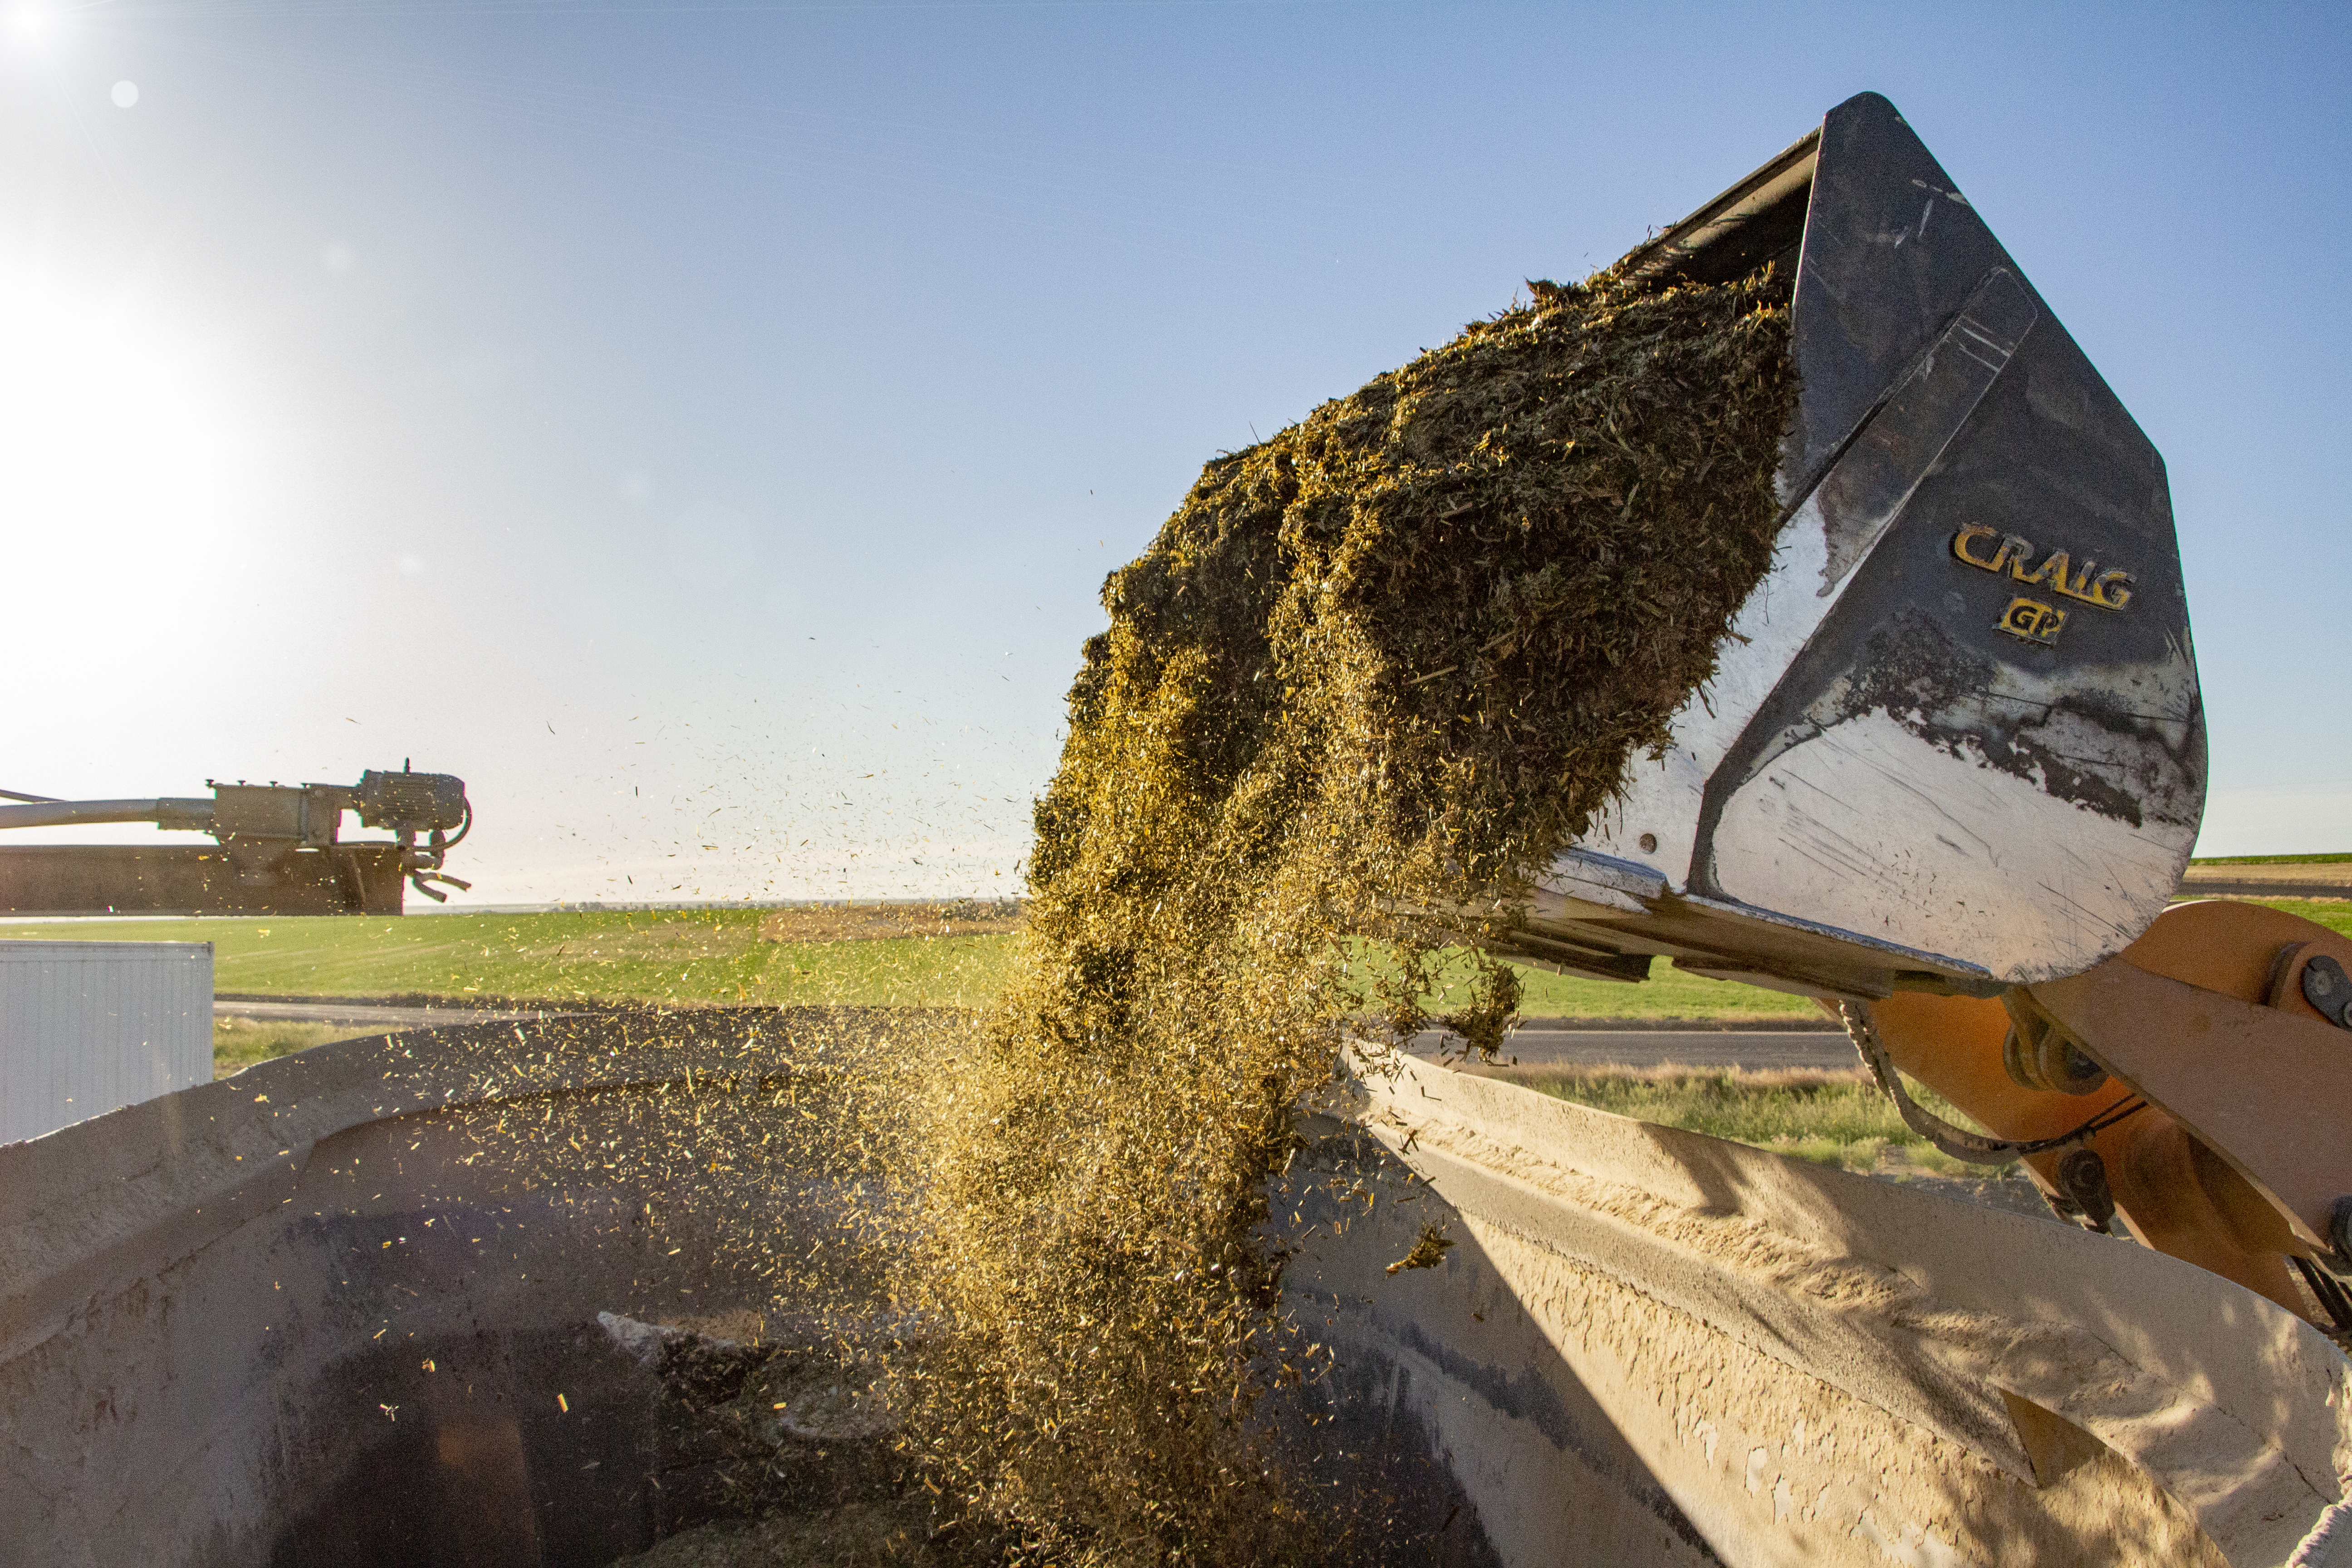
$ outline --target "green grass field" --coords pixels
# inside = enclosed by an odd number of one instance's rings
[[[215,1079],[225,1078],[257,1063],[369,1032],[345,1026],[276,1020],[257,1020],[216,1016],[213,1026]]]
[[[432,995],[580,999],[952,1006],[982,1005],[998,993],[1009,973],[1015,936],[911,936],[855,941],[763,942],[758,940],[758,910],[694,910],[420,916],[375,921],[325,917],[58,922],[0,926],[0,939],[210,941],[215,946],[215,985],[220,992],[278,995]],[[1740,1020],[1811,1016],[1814,1005],[1800,997],[1677,973],[1662,961],[1643,985],[1578,979],[1522,968],[1523,1012],[1528,1017]],[[2264,902],[2352,935],[2352,903],[2282,900]]]
[[[1714,1021],[1744,1021],[1820,1016],[1818,1006],[1804,997],[1681,973],[1662,959],[1653,963],[1650,980],[1638,984],[1577,978],[1514,964],[1523,987],[1521,1016],[1531,1018],[1693,1019]],[[1470,972],[1466,954],[1455,954],[1439,972],[1436,984],[1423,1003],[1429,1011],[1438,1014],[1465,1000],[1459,989]],[[1367,966],[1360,963],[1356,973],[1360,983],[1367,976]]]
[[[2273,899],[2240,900],[2258,903],[2292,913],[2338,933],[2352,936],[2352,901]]]
[[[1016,938],[1011,935],[914,936],[835,942],[761,942],[759,910],[569,911],[517,915],[450,914],[371,920],[326,917],[64,922],[0,927],[0,939],[208,941],[215,945],[215,987],[219,992],[277,995],[509,997],[549,1000],[623,999],[689,1003],[972,1006],[992,1000],[1007,979]],[[1798,997],[1675,973],[1661,962],[1645,985],[1582,980],[1522,969],[1526,1016],[1725,1019],[1804,1015],[1811,1005]]]
[[[1903,1124],[1892,1102],[1858,1068],[1848,1072],[1520,1068],[1475,1069],[1567,1100],[1648,1122],[1688,1130],[1851,1170],[1883,1168],[1893,1155],[1906,1166],[1947,1175],[1986,1175],[1989,1168],[1966,1164],[1942,1153]],[[1949,1121],[1973,1129],[1977,1124],[1932,1090],[1913,1082],[1913,1096]]]
[[[827,942],[764,942],[758,940],[759,910],[690,911],[568,911],[519,915],[455,914],[368,920],[333,917],[71,922],[0,927],[0,938],[138,941],[208,941],[214,943],[216,991],[281,995],[381,996],[416,994],[452,997],[504,996],[561,1001],[580,999],[949,1006],[978,1005],[995,995],[1003,984],[1013,939],[1003,936],[911,937]]]

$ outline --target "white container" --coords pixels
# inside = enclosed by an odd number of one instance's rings
[[[213,951],[211,942],[0,941],[0,1144],[16,1142],[212,1079]]]

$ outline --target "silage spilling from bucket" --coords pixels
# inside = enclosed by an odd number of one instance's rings
[[[1347,1018],[1370,1007],[1407,1032],[1422,1024],[1415,982],[1446,930],[1423,911],[1487,910],[1590,824],[1633,753],[1662,742],[1668,716],[1712,672],[1715,646],[1769,563],[1779,512],[1772,480],[1793,395],[1785,284],[1769,279],[1652,291],[1610,273],[1581,286],[1554,286],[1250,449],[1214,459],[1146,553],[1107,583],[1111,628],[1087,644],[1061,767],[1037,810],[1031,920],[1015,983],[936,1093],[919,1285],[950,1331],[912,1368],[912,1455],[973,1532],[1045,1560],[1095,1563],[1333,1561],[1380,1547],[1302,1493],[1258,1405],[1274,1385],[1316,1375],[1323,1348],[1280,1316],[1282,1222],[1261,1194],[1294,1149],[1296,1107],[1330,1077]],[[1454,1024],[1491,1044],[1517,1001],[1511,972],[1487,963]],[[1349,939],[1391,943],[1384,981],[1360,977]]]

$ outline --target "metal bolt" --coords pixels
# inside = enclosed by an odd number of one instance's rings
[[[2060,1159],[2054,1174],[2061,1192],[2082,1210],[2088,1227],[2105,1232],[2115,1215],[2116,1207],[2101,1155],[2087,1148],[2075,1148]]]
[[[2352,1029],[2352,999],[2338,1000],[2352,992],[2352,977],[2336,959],[2324,952],[2312,955],[2303,966],[2300,987],[2305,1000],[2329,1021]]]
[[[1654,834],[1643,833],[1638,839],[1639,847],[1643,853],[1654,853],[1658,846],[1658,839]]]

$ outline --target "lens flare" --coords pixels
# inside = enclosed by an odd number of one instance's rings
[[[52,658],[72,648],[81,679],[150,665],[169,649],[188,647],[220,608],[215,595],[234,579],[270,573],[256,534],[257,494],[241,369],[222,351],[178,330],[136,299],[96,297],[40,269],[0,268],[0,515],[10,519],[12,577],[41,590],[15,596],[0,642],[0,658]]]

